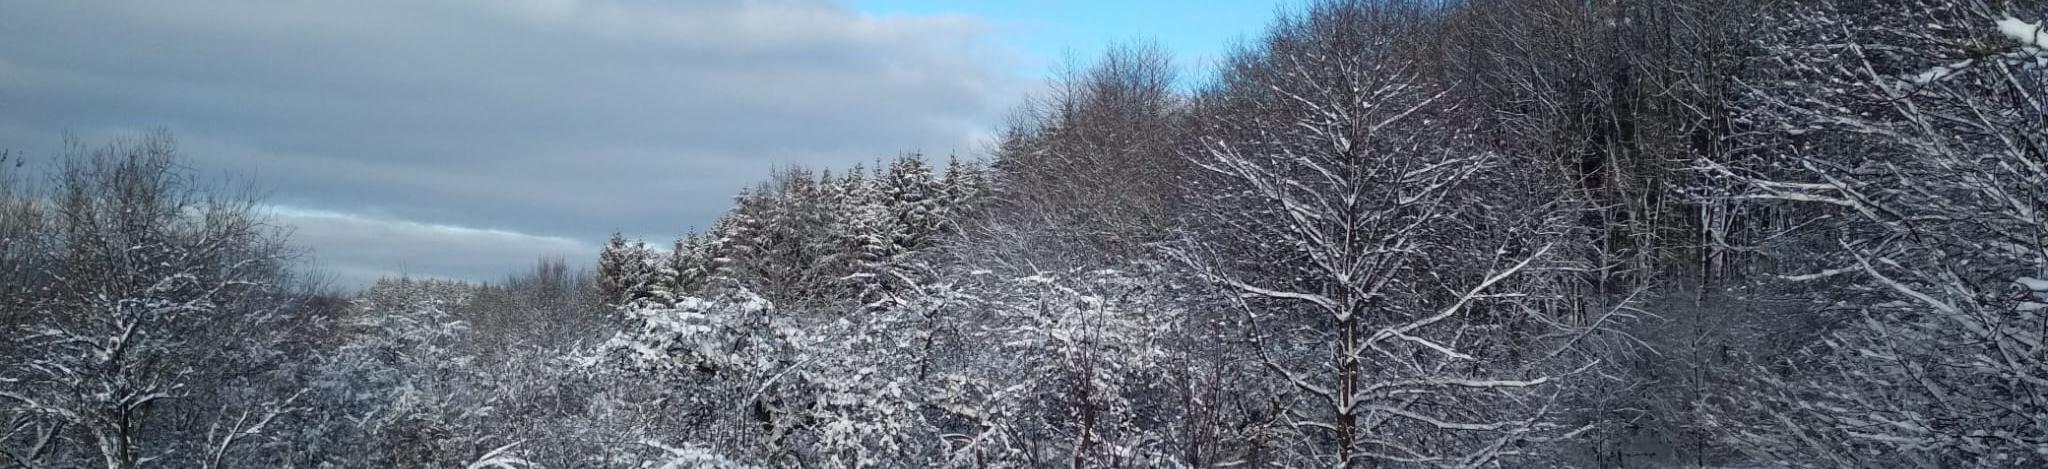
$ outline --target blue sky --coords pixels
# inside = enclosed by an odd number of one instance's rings
[[[730,206],[733,194],[784,164],[838,169],[907,152],[978,157],[1008,114],[1067,58],[1084,66],[1111,44],[1154,40],[1175,56],[1189,84],[1235,40],[1257,34],[1287,1],[1254,1],[612,0],[71,0],[0,2],[0,147],[35,161],[61,159],[64,134],[92,143],[162,128],[175,136],[187,165],[205,174],[230,176],[268,188],[271,211],[342,285],[360,285],[389,274],[493,281],[546,255],[585,266],[613,230],[663,245],[693,227],[707,227]]]
[[[1109,45],[1137,40],[1155,41],[1172,52],[1178,64],[1188,69],[1183,77],[1193,77],[1227,53],[1235,40],[1253,38],[1282,9],[1298,9],[1301,1],[1251,0],[1127,0],[1000,0],[976,1],[906,0],[852,0],[852,5],[862,12],[884,15],[966,14],[988,22],[990,39],[1023,52],[1017,71],[1024,75],[1044,77],[1068,55],[1084,63]]]

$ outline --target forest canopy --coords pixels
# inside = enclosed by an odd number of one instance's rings
[[[69,146],[55,168],[35,172],[0,154],[0,351],[0,467],[661,467],[2048,467],[2048,32],[2048,4],[2030,1],[1319,1],[1282,14],[1214,69],[1191,74],[1158,46],[1117,47],[1029,98],[984,153],[937,158],[910,152],[849,167],[786,167],[738,194],[723,216],[670,241],[611,236],[594,260],[548,259],[494,282],[389,277],[354,293],[323,286],[284,226],[266,214],[259,191],[197,175],[168,131]]]

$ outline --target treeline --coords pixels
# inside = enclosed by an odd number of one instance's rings
[[[295,289],[276,230],[248,220],[247,204],[195,205],[180,177],[153,142],[85,152],[44,192],[4,191],[6,245],[6,325],[31,339],[9,342],[0,387],[10,430],[0,442],[13,466],[658,467],[1709,467],[2033,467],[2048,464],[2048,345],[2048,58],[2042,2],[1496,0],[1409,2],[1329,0],[1283,15],[1202,79],[1187,81],[1157,48],[1122,47],[1056,81],[1016,114],[984,166],[956,161],[941,172],[915,155],[841,173],[790,167],[742,195],[717,224],[661,250],[615,235],[589,274],[551,263],[500,285],[389,279],[340,304]]]
[[[990,188],[985,169],[952,157],[943,170],[936,171],[919,153],[900,156],[870,175],[864,166],[855,166],[839,175],[798,167],[781,168],[766,181],[737,195],[735,206],[702,234],[693,231],[676,240],[665,254],[639,240],[629,240],[616,232],[599,253],[597,277],[601,293],[611,305],[646,303],[672,305],[679,295],[720,286],[747,286],[780,303],[822,304],[834,299],[875,299],[905,285],[927,281],[933,270],[921,252],[958,233],[961,223],[977,216]]]
[[[557,409],[534,403],[521,407],[500,400],[528,368],[549,366],[561,353],[610,335],[591,276],[554,259],[490,285],[436,280],[387,279],[359,294],[340,295],[313,276],[300,251],[286,244],[289,227],[277,225],[242,186],[207,180],[182,165],[171,136],[157,132],[95,145],[71,142],[57,167],[40,180],[20,173],[20,156],[0,155],[0,369],[0,467],[425,467],[464,464],[509,441],[450,431],[456,424],[509,435],[533,422],[497,420],[496,415],[538,416]]]

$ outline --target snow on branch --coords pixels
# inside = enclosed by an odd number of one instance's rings
[[[2048,49],[2048,32],[2039,24],[2008,16],[1997,21],[1996,25],[2000,33],[2006,37],[2019,42],[2026,47],[2042,49]]]

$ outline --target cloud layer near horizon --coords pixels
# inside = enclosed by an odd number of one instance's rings
[[[88,0],[59,2],[12,2],[0,7],[0,145],[37,157],[54,157],[65,131],[91,140],[158,127],[173,131],[194,167],[209,173],[236,173],[272,189],[271,203],[295,208],[279,213],[329,269],[352,281],[385,272],[488,280],[543,255],[583,256],[610,230],[661,238],[708,223],[738,189],[782,163],[840,166],[906,151],[971,153],[1020,88],[1006,51],[984,44],[984,21],[957,15],[871,16],[822,0],[722,0],[671,2],[620,0],[291,1],[219,0],[184,2]]]

